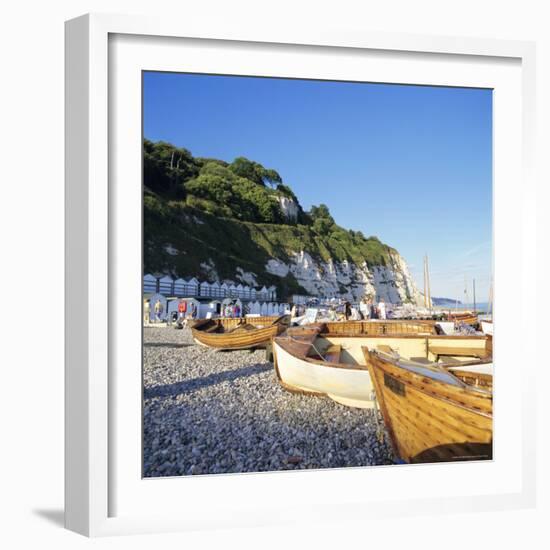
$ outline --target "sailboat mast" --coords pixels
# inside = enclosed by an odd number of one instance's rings
[[[430,286],[429,269],[428,256],[426,253],[426,259],[425,257],[426,265],[426,270],[427,290],[427,305],[431,312],[432,305],[431,300],[431,291]]]
[[[475,277],[473,280],[473,297],[474,315],[476,312],[476,296],[475,281]]]
[[[426,266],[426,254],[423,259],[423,273],[424,293],[423,291],[424,297],[424,307],[427,308],[427,288],[426,283],[427,285]]]

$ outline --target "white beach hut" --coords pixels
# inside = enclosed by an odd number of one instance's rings
[[[186,282],[186,294],[189,296],[197,296],[199,293],[199,281],[194,277],[187,281]]]
[[[260,314],[263,316],[268,315],[268,304],[265,302],[263,302],[260,307]]]
[[[255,302],[251,302],[249,306],[250,314],[257,315],[259,315],[261,312],[261,307],[259,302],[257,301],[253,301]]]
[[[244,288],[242,284],[238,284],[236,287],[237,296],[240,298],[244,297]]]
[[[143,278],[143,294],[153,294],[157,292],[157,279],[154,275],[150,274],[146,274]]]
[[[227,284],[225,282],[220,285],[221,296],[224,298],[228,296],[229,288]]]
[[[210,288],[210,284],[206,281],[204,281],[200,283],[200,296],[203,297],[207,297],[211,296]]]
[[[199,310],[199,318],[213,318],[221,315],[221,302],[218,300],[213,300],[207,303],[201,303]]]
[[[173,296],[173,286],[174,280],[168,275],[163,275],[159,280],[159,293],[168,296]]]
[[[166,313],[166,321],[169,323],[177,321],[177,315],[179,300],[179,298],[171,297],[173,298],[167,298]]]
[[[173,318],[173,314],[178,312],[178,307],[181,300],[179,298],[177,299],[168,300],[167,311],[167,317],[169,321]],[[185,303],[186,301],[187,307],[185,317],[190,317],[191,313],[191,304],[194,304],[198,312],[200,304],[196,299],[192,298],[185,298]]]
[[[264,301],[268,299],[268,292],[266,287],[264,286],[263,286],[258,293],[258,295],[259,299]]]
[[[233,284],[232,283],[229,287],[229,297],[237,297],[237,289],[235,285]]]
[[[174,281],[174,295],[179,297],[181,296],[185,296],[186,294],[186,282],[183,278],[179,278]]]
[[[221,291],[220,284],[217,282],[213,282],[215,283],[211,283],[210,287],[211,291],[211,296],[216,298],[220,298],[221,296]]]
[[[256,298],[256,289],[254,287],[250,287],[250,298],[251,300],[255,300]]]

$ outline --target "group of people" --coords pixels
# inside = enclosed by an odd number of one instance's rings
[[[177,319],[178,321],[186,319],[195,319],[198,313],[196,304],[190,301],[190,303],[183,299],[178,302],[177,313]],[[152,321],[155,323],[159,323],[164,321],[164,303],[158,298],[153,305],[153,316]],[[151,319],[151,306],[148,300],[144,302],[144,321],[147,325]]]
[[[372,297],[362,298],[358,308],[352,306],[349,301],[344,302],[343,307],[343,316],[345,320],[387,319],[387,307],[382,297],[376,305]],[[198,313],[198,309],[195,303],[184,299],[180,299],[177,308],[177,321],[181,322],[191,319],[196,319]],[[231,318],[239,318],[243,316],[244,312],[242,307],[236,302],[233,302],[222,305],[220,313],[222,317]],[[153,305],[153,318],[154,322],[162,322],[164,311],[164,305],[159,298]],[[291,311],[291,316],[296,317],[304,314],[304,307],[294,304]],[[150,304],[147,300],[144,305],[144,318],[148,324],[150,317]],[[333,315],[337,316],[334,310]]]
[[[197,308],[194,302],[188,303],[185,299],[180,299],[178,306],[178,321],[191,318],[191,319],[195,319],[197,315]]]
[[[359,311],[364,319],[380,319],[384,320],[387,319],[387,313],[388,313],[386,304],[383,298],[380,299],[377,305],[372,298],[365,298],[360,301],[359,307]]]
[[[226,318],[238,318],[242,317],[243,313],[242,309],[237,302],[229,303],[222,306],[222,316]]]
[[[383,320],[387,319],[387,308],[383,298],[381,298],[377,305],[372,298],[363,298],[359,304],[359,308],[353,308],[350,302],[346,301],[344,305],[344,316],[345,320],[356,320],[379,319]]]

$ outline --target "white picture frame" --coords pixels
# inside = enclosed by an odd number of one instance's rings
[[[511,275],[505,273],[506,242],[520,252],[522,265],[535,265],[535,216],[535,188],[532,175],[535,108],[535,50],[534,43],[483,39],[322,30],[262,32],[226,29],[214,22],[190,24],[137,16],[87,15],[66,22],[66,528],[90,536],[260,525],[298,521],[295,507],[283,505],[290,497],[301,506],[300,521],[307,522],[428,513],[533,507],[535,498],[535,431],[529,419],[535,417],[535,346],[511,348],[511,332],[528,329],[528,310],[506,311],[504,299]],[[134,456],[139,442],[141,361],[123,372],[117,367],[122,352],[135,359],[141,352],[141,340],[134,341],[136,327],[141,325],[141,311],[129,330],[121,326],[120,301],[133,296],[141,283],[141,270],[127,289],[116,283],[140,267],[132,244],[125,252],[118,244],[131,236],[141,215],[135,192],[122,207],[116,180],[142,181],[134,145],[141,142],[141,121],[136,118],[136,76],[141,69],[177,70],[182,60],[177,48],[188,48],[186,61],[194,71],[285,76],[345,77],[345,70],[360,80],[442,85],[476,85],[495,88],[495,255],[495,356],[503,372],[496,377],[496,451],[492,463],[467,465],[467,474],[479,484],[477,492],[460,479],[447,495],[440,492],[446,480],[464,475],[464,465],[398,466],[301,473],[280,473],[149,480],[137,476],[139,457]],[[525,269],[513,275],[521,303],[535,303],[536,290]],[[505,367],[522,358],[520,385],[515,384]],[[116,99],[122,87],[127,95],[124,107]],[[507,434],[506,425],[517,434],[515,447]],[[347,488],[355,486],[369,488],[353,495]],[[337,56],[340,69],[330,68],[330,58]],[[127,140],[117,143],[122,123]],[[515,212],[516,227],[506,221],[511,212]],[[161,495],[167,496],[167,506],[160,506]],[[327,498],[339,506],[324,507]],[[130,318],[142,305],[138,299]],[[219,501],[212,506],[214,493]]]

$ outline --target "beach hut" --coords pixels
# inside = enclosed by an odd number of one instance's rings
[[[249,306],[250,314],[256,315],[260,315],[261,311],[261,307],[259,302],[257,301],[253,301],[255,302],[251,302]]]
[[[178,306],[180,302],[180,298],[168,300],[167,311],[167,317],[169,321],[173,318],[173,314],[178,312]],[[184,300],[187,304],[186,317],[189,317],[191,312],[191,304],[194,304],[198,312],[200,304],[196,299],[192,298],[186,298]]]
[[[268,304],[265,302],[263,302],[260,307],[260,314],[263,316],[267,316],[268,314]]]
[[[237,296],[240,298],[244,297],[244,288],[242,284],[238,284],[236,287]]]
[[[263,301],[267,300],[268,298],[268,291],[266,287],[264,285],[257,294],[258,294],[258,298]]]
[[[179,302],[179,298],[175,297],[168,297],[167,300],[166,310],[166,314],[165,318],[168,323],[176,322],[177,318],[178,306]]]
[[[244,299],[249,300],[251,299],[251,288],[248,286],[243,286],[243,295]]]
[[[221,297],[225,298],[226,297],[228,296],[229,290],[227,283],[226,284],[225,282],[220,285]]]
[[[218,300],[213,300],[206,303],[201,303],[199,309],[199,318],[213,318],[221,315],[221,302]]]
[[[158,286],[158,292],[166,296],[173,296],[173,286],[174,280],[168,275],[164,275],[159,279]]]
[[[217,282],[213,282],[210,286],[211,292],[211,296],[217,298],[223,297],[221,295],[221,291],[220,284]]]
[[[151,274],[146,274],[143,278],[143,294],[153,294],[157,292],[157,278]]]
[[[235,285],[233,284],[232,283],[229,287],[229,297],[237,297],[237,289]]]
[[[206,281],[204,281],[200,283],[200,296],[203,297],[207,297],[211,296],[210,288],[210,284]]]
[[[186,294],[186,282],[183,278],[179,278],[174,281],[174,295],[180,297],[185,296]]]
[[[159,293],[155,293],[150,296],[149,301],[149,314],[150,322],[155,323],[160,321],[162,322],[166,320],[167,316],[167,300],[164,295]],[[159,315],[158,314],[159,319],[158,320],[155,311],[155,303],[160,302],[161,307]]]
[[[199,292],[199,281],[194,277],[187,281],[186,282],[186,295],[189,296],[198,296]]]
[[[251,300],[255,300],[256,298],[256,289],[254,287],[250,287],[250,298]]]

